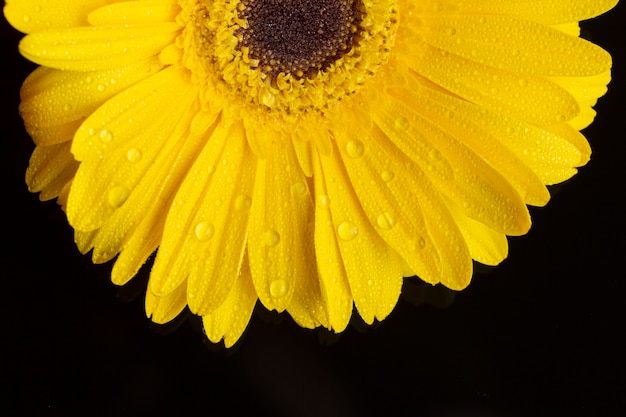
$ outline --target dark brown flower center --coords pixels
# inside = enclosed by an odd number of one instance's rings
[[[248,26],[237,33],[240,39],[239,48],[247,47],[250,59],[259,60],[259,69],[273,78],[281,73],[290,74],[296,78],[311,77],[321,70],[325,70],[334,62],[357,44],[362,13],[361,1],[357,0],[240,0],[238,17],[246,22]]]

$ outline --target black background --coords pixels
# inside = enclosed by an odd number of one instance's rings
[[[626,416],[624,316],[625,275],[622,267],[624,252],[624,109],[626,57],[623,45],[626,10],[624,3],[605,16],[584,24],[585,36],[614,54],[614,79],[608,93],[597,106],[599,117],[585,132],[594,150],[591,162],[567,183],[552,189],[553,199],[546,208],[532,209],[533,227],[528,236],[510,239],[510,257],[497,268],[476,275],[470,287],[449,303],[448,294],[426,294],[431,303],[417,303],[424,298],[419,287],[406,288],[408,295],[382,324],[363,330],[357,324],[338,337],[300,329],[289,320],[257,310],[240,344],[228,351],[206,344],[195,320],[183,321],[178,328],[154,328],[144,316],[141,285],[120,290],[108,282],[110,265],[95,266],[74,247],[72,233],[56,202],[41,203],[26,190],[23,177],[33,146],[17,113],[19,84],[34,67],[17,54],[19,35],[2,19],[1,81],[2,95],[2,219],[0,256],[1,366],[0,414],[43,416],[239,415],[306,416],[430,416],[434,417],[507,416]]]

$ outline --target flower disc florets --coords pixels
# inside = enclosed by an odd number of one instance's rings
[[[351,95],[387,61],[395,36],[398,21],[395,0],[378,0],[372,1],[348,0],[222,0],[203,4],[189,10],[184,8],[181,17],[186,24],[183,41],[185,45],[183,62],[192,72],[196,81],[205,87],[207,102],[218,100],[215,93],[222,98],[242,101],[262,111],[277,114],[286,119],[313,111],[323,112],[347,96]]]

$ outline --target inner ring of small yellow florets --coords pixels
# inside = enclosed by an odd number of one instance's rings
[[[242,101],[264,112],[279,114],[286,118],[310,112],[323,112],[346,97],[352,95],[387,61],[397,28],[397,10],[395,0],[218,0],[204,2],[193,10],[183,10],[185,24],[183,64],[191,70],[195,81],[204,86],[207,99],[219,96]]]

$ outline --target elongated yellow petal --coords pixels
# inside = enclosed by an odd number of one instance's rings
[[[90,12],[87,18],[90,24],[94,26],[107,26],[123,24],[150,23],[159,23],[175,21],[176,16],[180,11],[180,7],[176,1],[168,0],[143,0],[141,1],[126,1],[107,5]]]
[[[353,300],[337,237],[337,233],[333,223],[330,208],[330,200],[323,171],[320,164],[319,158],[316,154],[314,161],[315,219],[315,228],[314,235],[315,249],[319,278],[320,289],[328,319],[329,325],[335,332],[341,332],[346,328],[350,320],[353,307]]]
[[[166,22],[166,23],[75,28],[50,31],[36,32],[25,37],[20,43],[19,48],[22,55],[28,59],[40,65],[63,70],[78,71],[98,71],[134,63],[139,60],[158,55],[162,49],[173,42],[181,28],[177,23]]]
[[[56,0],[52,1],[42,0],[7,0],[4,9],[4,15],[12,26],[24,33],[30,33],[38,31],[84,26],[88,25],[87,16],[90,11],[105,5],[111,1],[107,0]]]
[[[248,252],[254,285],[260,300],[267,309],[282,311],[288,306],[296,288],[296,280],[301,279],[314,284],[317,280],[315,259],[310,255],[313,251],[313,207],[305,176],[300,170],[295,153],[289,143],[285,143],[267,131],[269,145],[267,154],[273,157],[258,162],[251,209],[248,239]]]
[[[474,122],[476,115],[475,106],[467,102],[423,86],[413,76],[405,79],[406,84],[402,87],[392,87],[388,89],[389,94],[398,99],[408,106],[410,110],[417,113],[448,132],[464,144],[469,147],[507,179],[528,205],[545,205],[549,199],[549,193],[537,175],[497,138]],[[485,113],[484,109],[480,111]]]
[[[497,265],[507,257],[508,253],[508,244],[506,236],[502,233],[494,231],[482,223],[468,217],[463,212],[457,205],[446,199],[444,201],[460,230],[464,238],[473,259],[481,263],[488,265]]]
[[[413,70],[431,81],[469,101],[501,114],[518,118],[540,126],[563,122],[575,117],[579,111],[578,103],[567,91],[544,78],[506,71],[480,64],[456,55],[450,54],[430,46],[424,45],[416,50],[416,58],[404,62]]]
[[[171,292],[165,295],[158,296],[149,291],[146,293],[145,306],[146,315],[155,323],[162,324],[169,322],[179,315],[186,306],[186,282],[183,282]]]
[[[98,136],[91,142],[101,141],[106,148],[108,140],[118,148],[102,157],[94,158],[82,163],[76,175],[68,202],[68,218],[73,227],[87,231],[100,227],[116,210],[125,204],[158,155],[162,151],[178,121],[189,108],[195,98],[194,89],[183,85],[177,90],[159,90],[159,94],[142,107],[154,109],[179,99],[180,104],[172,109],[161,121],[140,132],[131,128],[129,132],[123,129],[117,130],[115,114],[106,112],[106,105],[92,115],[96,120],[88,119],[81,128],[88,135],[94,129],[89,127],[91,122],[102,127]],[[121,116],[134,118],[139,126],[145,126],[149,123],[141,116],[155,117],[151,111],[129,112]],[[81,157],[80,149],[75,151],[80,142],[75,138],[72,149],[77,159]],[[174,85],[176,77],[169,77]],[[123,95],[118,95],[114,100],[121,99]]]
[[[486,14],[511,15],[546,24],[552,24],[565,23],[584,20],[597,16],[609,10],[617,4],[617,0],[535,0],[513,1],[489,0],[469,0],[457,1],[453,0],[449,2],[458,6],[457,12],[464,14]]]
[[[109,231],[113,239],[106,239],[102,235],[102,250],[111,245],[123,245],[121,252],[115,263],[112,273],[112,281],[117,284],[123,284],[133,277],[151,253],[154,252],[161,240],[167,214],[176,192],[188,173],[194,161],[215,127],[215,114],[201,112],[197,113],[189,112],[188,117],[183,118],[158,159],[151,166],[135,193],[139,199],[138,203],[147,206],[146,211],[137,210],[144,215],[129,236],[120,233],[117,227],[109,227],[109,222],[102,228],[101,235]],[[127,229],[134,224],[128,224],[128,219],[139,220],[131,213],[125,214],[119,209],[110,221],[113,225],[119,212],[120,227]],[[109,248],[109,252],[113,252],[120,249]],[[123,241],[114,238],[124,237]]]
[[[520,20],[509,16],[454,15],[424,20],[422,25],[409,25],[424,39],[431,45],[440,49],[478,63],[503,70],[526,74],[561,76],[585,76],[598,74],[610,67],[611,56],[601,48],[580,38],[568,35],[560,31],[538,23]]]
[[[372,110],[374,119],[393,143],[404,144],[413,141],[432,144],[432,149],[427,157],[416,161],[429,171],[430,167],[444,160],[451,170],[450,175],[444,178],[438,175],[431,176],[441,193],[460,203],[468,215],[489,225],[493,228],[507,234],[524,234],[530,226],[530,219],[522,198],[501,175],[488,165],[475,153],[447,132],[420,116],[398,101],[391,101]]]
[[[79,164],[75,161],[70,152],[70,142],[65,142],[60,144],[49,146],[40,146],[36,147],[30,159],[29,166],[26,172],[26,182],[31,192],[40,192],[40,199],[43,201],[52,199],[58,196],[65,185],[73,179]]]
[[[374,319],[382,320],[389,314],[397,302],[402,285],[402,264],[400,256],[388,246],[371,224],[359,201],[351,184],[344,166],[338,158],[320,156],[328,196],[333,227],[346,271],[351,293],[358,311],[365,322],[371,324]],[[350,146],[356,146],[353,155],[359,154],[364,143],[354,143]],[[321,244],[315,248],[321,252],[318,256],[324,256],[324,246]],[[337,154],[340,150],[335,149],[333,153]]]
[[[161,122],[162,117],[177,99],[180,92],[191,91],[185,72],[169,67],[158,72],[116,95],[100,107],[82,124],[73,141],[72,152],[79,161],[98,160],[113,150],[128,145],[129,142],[142,135],[146,135],[146,127],[152,128]]]
[[[43,128],[84,120],[96,110],[105,102],[118,94],[125,89],[158,72],[160,66],[156,58],[142,60],[124,67],[94,72],[78,72],[64,71],[41,67],[34,71],[26,80],[21,90],[20,112],[27,122],[26,128],[37,143],[48,143],[56,138],[52,136],[47,140],[42,140],[39,133]],[[57,137],[63,138],[62,134]]]
[[[94,246],[93,259],[95,263],[106,262],[120,252],[131,235],[135,233],[138,225],[148,218],[155,216],[154,211],[161,213],[159,222],[164,223],[165,216],[160,208],[155,202],[170,202],[176,190],[204,141],[196,136],[188,135],[188,127],[193,114],[191,106],[195,94],[188,94],[179,101],[180,111],[176,113],[183,115],[180,120],[170,119],[161,126],[162,138],[161,148],[154,142],[157,153],[145,152],[146,143],[136,143],[134,147],[118,150],[97,162],[84,163],[85,167],[89,167],[96,172],[100,172],[105,182],[111,178],[112,174],[103,174],[107,172],[115,172],[117,176],[111,181],[118,182],[125,178],[137,178],[137,184],[132,188],[126,201],[112,213],[99,230]],[[100,185],[94,185],[93,189],[101,189]],[[160,228],[155,225],[155,232]]]
[[[397,164],[404,162],[406,157],[389,143],[390,139],[376,128],[359,125],[354,125],[348,130],[355,135],[335,134],[339,150],[351,182],[357,194],[370,223],[380,235],[405,261],[415,274],[419,274],[422,279],[435,284],[440,281],[441,269],[439,255],[431,240],[420,206],[419,198],[414,195],[412,190],[406,188],[403,180],[396,170]],[[367,145],[363,142],[357,143],[353,141],[352,137],[367,139]],[[363,149],[362,154],[354,154],[355,146],[359,149],[362,143]]]
[[[251,276],[250,270],[245,257],[240,274],[236,279],[228,296],[224,302],[216,309],[213,312],[202,317],[203,325],[205,333],[210,341],[216,343],[223,339],[226,348],[231,347],[240,338],[248,323],[252,314],[257,298]]]
[[[172,250],[179,254],[192,257],[187,279],[187,299],[191,311],[199,315],[209,314],[224,302],[240,272],[245,246],[247,227],[254,178],[255,162],[251,150],[247,147],[241,125],[236,125],[228,129],[216,129],[183,182],[174,201],[175,205],[168,215],[166,233],[163,239],[163,250]],[[216,155],[209,149],[215,146],[214,141],[225,141],[228,145],[223,153]],[[171,248],[171,242],[176,241],[176,248]],[[175,231],[174,236],[170,235],[170,231]],[[182,273],[174,273],[182,278]],[[155,274],[159,271],[155,265]]]

